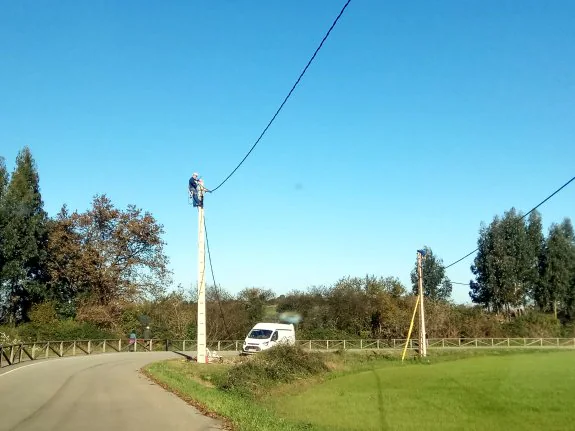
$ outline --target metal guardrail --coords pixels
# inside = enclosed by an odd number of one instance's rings
[[[133,351],[137,352],[166,351],[196,351],[196,340],[177,340],[155,339],[143,340],[139,339],[134,343],[130,343],[130,339],[116,339],[114,340],[89,340],[29,342],[7,345],[0,345],[0,368],[20,363],[39,359]],[[429,349],[504,348],[575,348],[575,338],[451,338],[433,339],[427,339]],[[404,349],[407,339],[357,339],[355,340],[297,340],[296,345],[307,350],[357,350]],[[207,348],[213,351],[241,351],[244,340],[220,340],[207,343]],[[408,348],[417,350],[418,344],[417,340],[410,339]]]

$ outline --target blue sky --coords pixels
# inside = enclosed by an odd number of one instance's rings
[[[408,285],[417,249],[427,244],[448,264],[475,248],[480,223],[514,206],[525,212],[574,175],[575,159],[575,2],[497,1],[388,2],[354,0],[295,93],[253,154],[227,184],[206,199],[206,216],[217,282],[234,294],[246,286],[267,287],[279,293],[333,282],[345,275],[394,275]],[[38,164],[46,210],[53,216],[63,204],[83,212],[95,194],[106,193],[119,208],[132,203],[153,213],[163,225],[175,281],[188,286],[196,281],[197,212],[187,203],[186,182],[193,171],[201,172],[209,188],[222,181],[255,141],[344,3],[335,1],[245,2],[220,1],[176,2],[42,2],[0,0],[0,151],[11,169],[18,150],[28,144]],[[575,187],[571,185],[541,208],[545,226],[566,216],[575,218]],[[448,270],[451,280],[469,282],[471,257]],[[453,297],[458,302],[468,302],[467,287],[456,285]]]

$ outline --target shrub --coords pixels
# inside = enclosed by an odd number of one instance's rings
[[[258,395],[264,389],[279,383],[285,383],[323,373],[329,370],[320,353],[307,352],[298,347],[286,345],[280,345],[255,355],[229,369],[227,373],[221,375],[215,383],[219,389],[237,393],[243,396]]]

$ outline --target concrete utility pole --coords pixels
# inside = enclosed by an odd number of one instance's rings
[[[425,323],[424,305],[423,284],[422,264],[422,260],[426,253],[425,250],[418,250],[417,254],[418,274],[418,290],[420,311],[419,330],[419,353],[421,357],[425,357],[427,353],[427,345]]]
[[[206,352],[206,317],[205,282],[205,239],[204,216],[204,210],[203,206],[198,206],[198,302],[197,325],[197,363],[207,363]]]

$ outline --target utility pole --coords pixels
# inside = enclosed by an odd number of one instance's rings
[[[423,284],[422,261],[426,253],[426,250],[418,250],[417,253],[418,279],[418,290],[420,311],[419,316],[420,317],[419,324],[419,353],[421,357],[425,357],[427,353],[427,345],[425,323],[424,305]]]
[[[207,363],[206,352],[206,311],[205,288],[205,238],[204,215],[204,210],[203,205],[198,207],[198,302],[197,325],[197,363]]]

